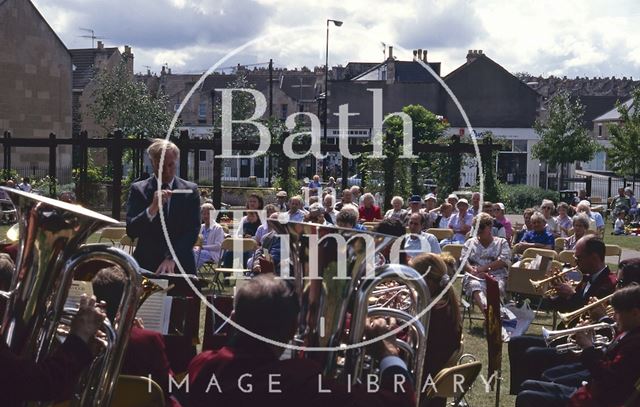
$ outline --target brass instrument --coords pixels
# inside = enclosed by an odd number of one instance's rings
[[[431,300],[429,290],[423,277],[414,269],[404,265],[390,264],[376,266],[379,252],[396,242],[397,237],[373,232],[295,222],[281,223],[277,220],[268,219],[269,225],[289,245],[283,245],[283,258],[288,255],[294,268],[290,275],[301,304],[299,329],[294,340],[295,344],[305,345],[312,350],[318,347],[334,349],[320,353],[308,351],[303,353],[305,357],[323,357],[324,374],[343,382],[349,381],[354,384],[362,380],[365,373],[373,373],[378,362],[371,357],[363,346],[353,346],[363,342],[367,318],[378,317],[392,317],[402,324],[406,324],[407,334],[403,341],[395,340],[416,383],[422,383],[422,377],[430,312],[417,313],[425,309]],[[351,317],[350,329],[346,329],[346,323],[349,313]]]
[[[128,277],[118,312],[121,318],[111,327],[107,321],[101,329],[107,339],[107,347],[93,362],[91,366],[81,379],[70,402],[71,406],[109,406],[136,310],[138,278],[138,266],[136,261],[122,250],[102,245],[82,245],[92,233],[106,226],[117,224],[116,220],[75,205],[9,188],[2,188],[10,197],[16,207],[21,238],[16,268],[10,290],[6,295],[8,299],[0,330],[0,335],[14,355],[39,362],[48,356],[55,345],[56,334],[60,324],[69,323],[76,310],[63,308],[75,273],[85,263],[98,260],[120,266]]]
[[[582,326],[561,330],[548,330],[545,328],[542,329],[542,334],[547,346],[555,346],[556,352],[563,353],[572,352],[578,354],[582,352],[582,348],[575,342],[573,335],[580,332],[590,332],[594,348],[606,348],[611,342],[616,335],[615,328],[616,324],[602,323],[596,323],[589,325]],[[609,331],[610,335],[604,335],[597,333],[602,330]],[[555,342],[566,339],[566,343],[562,343],[554,345]]]
[[[580,318],[585,315],[588,311],[597,306],[599,306],[611,300],[613,293],[581,308],[571,312],[562,313],[558,313],[558,316],[566,325],[570,325],[574,321]],[[606,307],[607,315],[612,315],[613,309],[610,305]]]
[[[531,284],[536,291],[542,291],[543,287],[547,285],[552,283],[559,284],[567,283],[575,287],[580,283],[580,281],[574,280],[568,280],[566,277],[567,274],[577,271],[577,267],[574,267],[563,270],[559,272],[555,272],[550,276],[540,280],[529,280]],[[547,289],[543,294],[544,297],[552,297],[558,294],[554,287]]]

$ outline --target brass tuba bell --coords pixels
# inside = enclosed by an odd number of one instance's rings
[[[64,307],[75,272],[81,266],[91,261],[100,260],[122,267],[128,279],[119,307],[120,318],[112,328],[107,321],[102,330],[110,339],[106,348],[92,364],[79,383],[76,393],[70,401],[72,406],[108,406],[114,389],[134,316],[138,299],[136,293],[139,282],[138,264],[132,257],[119,249],[102,245],[82,245],[90,235],[101,228],[118,223],[118,221],[79,206],[9,188],[3,188],[16,206],[20,234],[19,252],[10,290],[7,294],[8,300],[0,331],[0,335],[14,355],[40,362],[51,352],[59,325],[66,323],[73,317],[74,311]]]

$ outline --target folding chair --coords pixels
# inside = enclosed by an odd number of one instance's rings
[[[571,250],[562,250],[558,255],[558,256],[557,260],[562,263],[565,264],[569,264],[573,267],[577,266],[576,265],[576,261],[574,255],[575,255],[575,251]]]
[[[127,251],[131,255],[133,252],[137,244],[137,237],[136,239],[132,239],[127,235],[125,234],[120,240],[120,245],[122,249]]]
[[[453,237],[454,233],[452,229],[444,228],[428,228],[426,232],[435,235],[439,242],[445,239],[450,239]]]
[[[100,236],[97,243],[101,243],[104,240],[108,240],[113,245],[119,244],[121,240],[126,234],[126,227],[107,227],[102,230]]]
[[[442,369],[436,376],[434,380],[434,385],[428,387],[425,396],[427,399],[442,398],[454,398],[452,406],[460,406],[466,394],[479,374],[482,367],[482,362],[472,361],[474,362],[464,363],[451,367]],[[462,382],[458,379],[462,377]]]
[[[616,264],[620,264],[621,260],[622,250],[620,246],[616,245],[611,245],[607,244],[606,246],[605,244],[605,257],[612,256],[617,256],[618,260]]]
[[[448,252],[452,257],[456,259],[457,262],[460,262],[462,252],[462,248],[465,246],[461,244],[446,244],[442,249],[443,252]]]
[[[140,376],[120,375],[116,384],[111,403],[111,407],[165,407],[165,399],[163,391],[157,383],[147,377]],[[64,402],[56,403],[53,407],[66,407],[70,405],[69,400]]]
[[[524,251],[522,258],[524,259],[529,258],[534,258],[538,255],[556,260],[557,258],[558,253],[554,250],[538,248],[529,248]]]
[[[220,279],[220,274],[233,274],[237,277],[242,274],[251,271],[244,268],[241,261],[239,262],[236,260],[242,259],[242,253],[249,252],[255,252],[258,246],[257,242],[251,238],[241,238],[229,237],[224,240],[222,244],[221,257],[226,253],[235,251],[235,245],[239,245],[241,251],[239,255],[233,255],[234,263],[231,268],[221,267],[217,267],[213,270],[216,274],[216,279]]]
[[[559,237],[555,239],[554,250],[559,253],[563,250],[564,250],[565,241],[568,239],[563,237]]]

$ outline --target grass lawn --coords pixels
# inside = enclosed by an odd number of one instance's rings
[[[612,235],[613,227],[609,222],[605,226],[604,240],[606,244],[611,244],[621,246],[619,247],[640,251],[640,236],[619,235],[619,236]]]

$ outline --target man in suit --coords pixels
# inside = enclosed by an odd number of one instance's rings
[[[576,310],[586,305],[591,297],[602,298],[614,292],[616,285],[616,279],[615,274],[611,273],[605,262],[605,244],[594,235],[586,235],[576,243],[575,256],[578,268],[583,274],[583,280],[575,289],[569,284],[560,284],[555,286],[559,296],[549,302],[554,309],[564,312]],[[557,354],[554,349],[547,347],[544,338],[526,335],[510,339],[508,346],[509,358],[511,369],[510,379],[511,385],[511,394],[518,394],[521,384],[528,379],[538,379],[544,371],[552,367],[577,362],[573,353]]]
[[[147,150],[154,169],[154,176],[132,184],[127,205],[127,234],[132,238],[139,238],[133,255],[141,267],[158,274],[171,274],[179,271],[167,243],[167,237],[169,238],[178,260],[186,273],[195,274],[195,261],[192,249],[197,239],[200,227],[199,195],[195,184],[182,179],[176,176],[176,168],[179,157],[179,150],[174,143],[161,139],[155,139]],[[162,181],[158,181],[161,154],[165,150],[162,166]],[[161,223],[161,215],[164,219],[168,236],[166,236]],[[173,193],[172,190],[191,191],[190,193]]]
[[[634,385],[640,377],[640,320],[640,286],[635,285],[618,290],[612,298],[611,303],[615,312],[614,316],[619,333],[605,350],[595,348],[590,335],[585,332],[575,334],[576,344],[581,348],[580,361],[589,370],[591,377],[589,383],[578,388],[552,383],[529,380],[522,384],[523,390],[516,399],[516,407],[539,406],[610,407],[623,405],[634,393]]]
[[[204,352],[194,358],[189,367],[189,404],[195,407],[231,405],[253,407],[259,405],[286,407],[303,405],[310,406],[404,406],[415,405],[413,386],[403,361],[397,357],[398,350],[391,340],[378,341],[373,351],[381,357],[380,368],[382,373],[377,388],[368,393],[364,386],[343,386],[322,375],[322,367],[313,360],[296,358],[280,360],[283,348],[256,339],[237,331],[230,344],[217,351]],[[282,343],[290,341],[297,328],[298,312],[298,298],[285,281],[268,275],[260,275],[248,281],[237,292],[232,319],[243,327],[268,339]],[[377,319],[371,322],[371,335],[376,336],[389,331],[389,327],[384,319]]]
[[[89,298],[83,295],[80,300],[79,309],[70,326],[70,332],[65,341],[49,356],[37,363],[32,360],[16,357],[7,346],[4,340],[0,340],[0,390],[2,406],[21,406],[26,401],[59,401],[69,399],[81,373],[89,366],[93,358],[92,353],[88,345],[94,338],[96,331],[100,328],[105,317],[104,312],[97,306],[95,297]]]

